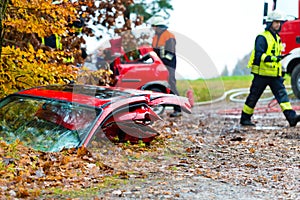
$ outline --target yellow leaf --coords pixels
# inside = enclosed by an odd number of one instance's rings
[[[251,147],[250,150],[249,148],[250,153],[255,153],[255,149]]]

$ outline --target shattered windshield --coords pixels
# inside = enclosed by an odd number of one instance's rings
[[[6,143],[11,143],[18,139],[25,145],[41,151],[59,151],[65,148],[69,148],[78,147],[90,129],[100,112],[98,109],[96,109],[68,102],[64,102],[19,96],[10,96],[2,101],[0,105],[0,136]]]

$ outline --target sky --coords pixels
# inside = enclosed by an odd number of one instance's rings
[[[263,18],[263,13],[264,1],[262,0],[205,0],[172,0],[173,10],[168,21],[169,25],[169,30],[183,35],[193,41],[205,51],[212,62],[214,66],[201,66],[200,73],[188,70],[181,65],[187,65],[179,60],[177,66],[177,70],[181,73],[183,77],[192,79],[202,75],[206,69],[210,69],[215,67],[217,72],[221,73],[226,65],[229,71],[232,71],[239,59],[241,59],[253,49],[255,37],[259,33],[263,31],[264,27],[262,24]],[[184,59],[185,55],[177,55]],[[179,45],[179,41],[177,41],[177,46]],[[190,48],[186,46],[185,48]]]

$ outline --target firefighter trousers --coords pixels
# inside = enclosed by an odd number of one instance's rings
[[[280,106],[282,111],[283,111],[285,116],[295,116],[295,112],[292,108],[291,104],[290,104],[287,92],[285,87],[283,83],[284,81],[283,77],[272,77],[262,76],[254,74],[254,76],[250,89],[250,93],[246,99],[243,109],[241,117],[241,120],[250,120],[250,119],[254,112],[254,109],[259,99],[263,93],[267,86],[269,86],[272,92]]]
[[[179,93],[176,86],[176,82],[175,73],[176,69],[168,66],[167,67],[169,73],[169,77],[168,82],[170,86],[171,92],[171,93],[176,95],[179,96]],[[177,112],[181,112],[181,110],[180,106],[174,106],[174,111]]]

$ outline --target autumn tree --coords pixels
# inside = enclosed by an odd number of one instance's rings
[[[87,25],[91,23],[95,25],[100,25],[109,30],[113,29],[115,34],[121,34],[144,22],[144,17],[149,18],[150,15],[160,11],[155,5],[151,12],[151,7],[141,2],[135,5],[133,0],[111,0],[107,1],[85,0],[72,1],[66,0],[53,1],[49,0],[2,0],[0,6],[0,18],[1,22],[0,29],[0,52],[1,56],[0,65],[0,97],[3,97],[13,92],[33,86],[60,83],[64,83],[67,81],[73,81],[77,79],[79,71],[75,64],[82,64],[83,62],[81,47],[85,42],[82,34],[93,37],[95,32]],[[52,48],[46,45],[42,40],[52,35],[58,36],[62,48]],[[169,0],[157,0],[151,3],[167,8]],[[122,16],[125,22],[121,28],[116,28],[116,18]],[[74,26],[80,19],[84,24],[78,33]],[[137,18],[132,22],[130,16],[135,11]],[[72,58],[67,63],[65,58]],[[142,5],[144,9],[136,9]]]
[[[68,30],[68,24],[72,21],[76,20],[76,12],[68,2],[63,3],[66,5],[54,5],[51,1],[33,0],[29,1],[25,0],[13,0],[9,1],[2,1],[1,7],[2,9],[1,18],[2,22],[1,37],[1,46],[2,48],[0,66],[0,96],[3,97],[10,93],[26,88],[39,85],[58,83],[64,83],[65,79],[72,80],[75,78],[77,70],[71,65],[63,62],[64,57],[71,56],[66,53],[78,54],[78,48],[70,45],[66,46],[65,50],[61,51],[47,47],[41,43],[41,39],[52,34],[64,35]],[[72,41],[71,37],[68,41]]]
[[[172,3],[171,5],[171,0],[155,0],[151,1],[135,0],[134,4],[129,5],[126,9],[125,16],[126,18],[130,18],[130,14],[134,13],[135,14],[140,18],[139,21],[146,21],[152,17],[152,16],[157,14],[164,15],[168,17],[170,16],[169,11],[169,10],[173,10]]]

